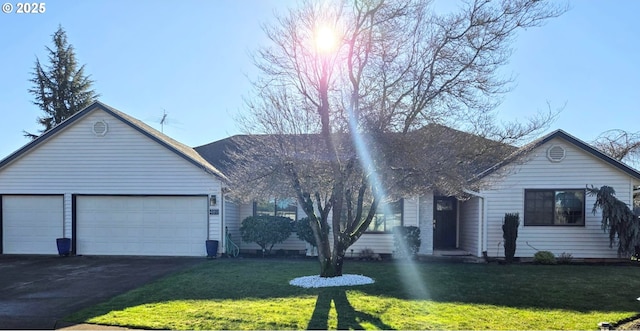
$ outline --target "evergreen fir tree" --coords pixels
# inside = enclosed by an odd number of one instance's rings
[[[54,49],[47,47],[50,65],[44,68],[37,57],[30,81],[35,85],[28,91],[35,96],[34,104],[44,111],[45,115],[38,117],[37,122],[43,126],[39,133],[43,133],[51,129],[69,117],[91,104],[99,95],[91,88],[93,81],[84,74],[84,64],[78,69],[73,46],[68,43],[66,33],[60,25],[58,29],[52,37]],[[40,135],[23,131],[25,137],[34,139]]]

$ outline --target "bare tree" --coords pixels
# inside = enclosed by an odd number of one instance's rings
[[[537,133],[555,117],[554,112],[540,114],[525,124],[514,123],[502,125],[496,123],[494,110],[502,95],[509,90],[511,82],[496,71],[507,62],[511,52],[510,45],[518,29],[537,26],[547,19],[561,15],[566,9],[538,0],[467,1],[459,12],[442,15],[433,12],[428,2],[420,0],[375,1],[307,2],[279,17],[276,23],[263,28],[271,44],[257,50],[253,60],[261,73],[247,102],[247,111],[240,120],[246,132],[254,135],[236,137],[237,146],[231,153],[231,175],[235,197],[247,200],[267,197],[294,196],[308,217],[318,246],[321,277],[341,276],[345,252],[368,228],[379,206],[401,197],[434,190],[448,194],[457,194],[465,186],[470,175],[514,150],[512,146]],[[477,133],[473,137],[455,129]]]
[[[606,154],[619,161],[621,161],[637,168],[640,166],[640,132],[636,132],[634,133],[619,129],[611,129],[600,134],[592,144]],[[633,203],[633,211],[640,216],[640,187],[635,187]]]
[[[637,164],[640,160],[640,132],[634,132],[636,133],[629,132],[619,129],[613,129],[604,132],[599,135],[593,143],[595,147],[599,149],[616,160],[626,162],[630,164]]]

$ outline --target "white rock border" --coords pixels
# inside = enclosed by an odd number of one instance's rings
[[[375,282],[372,278],[361,275],[349,274],[343,274],[342,276],[326,278],[318,276],[320,275],[299,277],[294,279],[289,282],[290,285],[306,288],[334,287],[337,286],[351,286],[371,284]]]

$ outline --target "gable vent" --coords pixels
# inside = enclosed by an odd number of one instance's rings
[[[565,159],[566,155],[566,151],[563,147],[558,145],[555,145],[550,147],[547,151],[547,156],[550,161],[555,162],[560,162]]]
[[[93,125],[92,129],[93,133],[97,136],[102,136],[106,135],[107,131],[108,131],[108,127],[106,122],[102,120],[98,121],[96,121]]]

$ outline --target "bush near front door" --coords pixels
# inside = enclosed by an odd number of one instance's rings
[[[290,236],[291,232],[291,219],[286,217],[278,216],[252,216],[244,219],[241,224],[240,231],[242,240],[246,242],[254,242],[259,245],[262,249],[263,254],[270,254],[274,245],[282,242]]]

